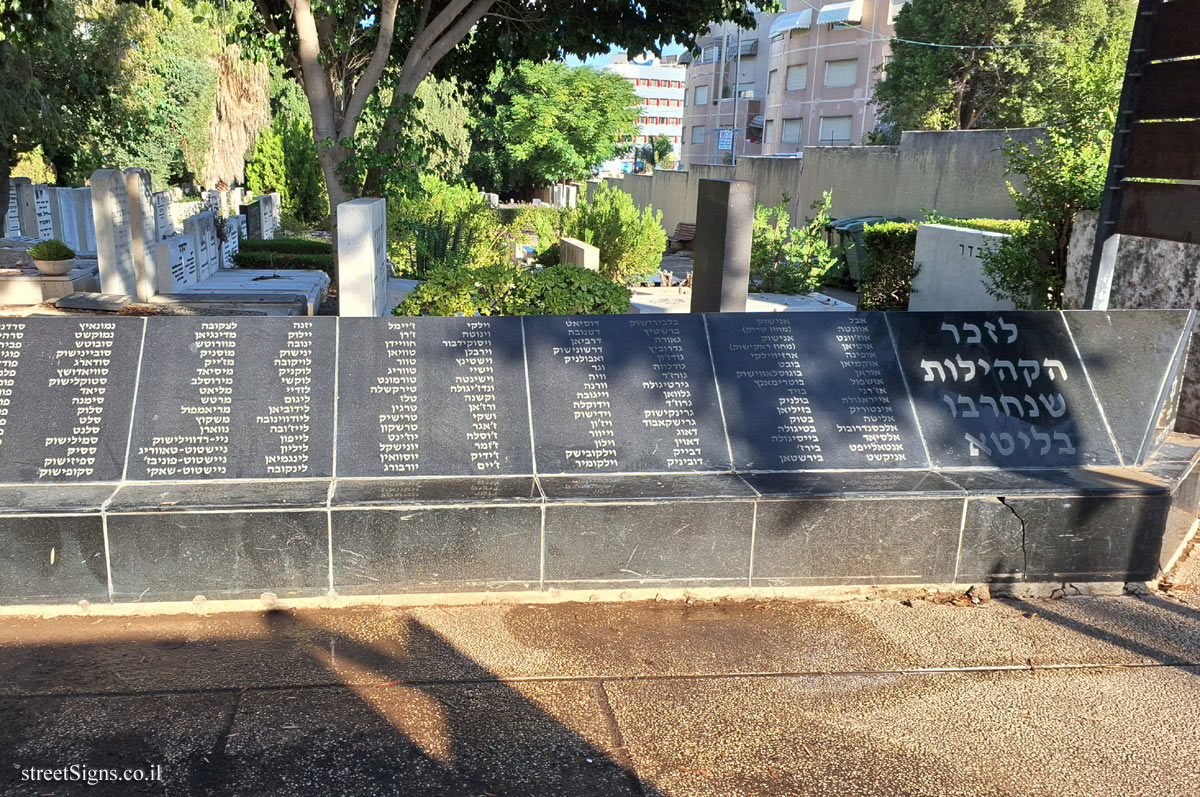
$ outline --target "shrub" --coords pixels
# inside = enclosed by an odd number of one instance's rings
[[[241,250],[234,257],[234,261],[238,268],[259,269],[308,269],[324,271],[332,280],[336,280],[333,255]]]
[[[600,251],[601,273],[612,280],[625,284],[641,282],[658,272],[668,237],[661,224],[662,214],[648,207],[639,213],[630,194],[602,183],[586,203],[582,204],[571,216],[564,231],[573,237],[597,247]]]
[[[77,254],[64,243],[55,239],[51,239],[40,242],[29,249],[29,256],[33,259],[47,261],[60,261],[73,259]]]
[[[915,248],[918,223],[888,222],[865,227],[863,235],[867,256],[862,265],[862,280],[860,284],[858,310],[906,310],[916,269],[914,265]]]
[[[776,207],[757,206],[754,219],[750,271],[755,291],[793,294],[807,294],[819,287],[826,273],[838,262],[825,237],[825,229],[829,222],[828,211],[831,205],[831,194],[827,192],[811,208],[818,212],[800,228],[793,228],[787,208],[791,198],[785,195]]]
[[[438,269],[477,268],[496,265],[505,261],[505,239],[494,212],[476,189],[466,186],[452,185],[433,177],[425,176],[420,179],[420,192],[389,201],[388,216],[389,255],[395,264],[398,275],[424,279]]]
[[[516,315],[547,315],[621,313],[628,310],[631,291],[597,273],[575,266],[560,265],[537,271],[525,270],[507,264],[475,269],[461,268],[437,270],[392,311],[395,316]]]
[[[247,239],[240,242],[239,249],[244,252],[268,252],[284,254],[301,254],[332,255],[332,242],[325,240],[287,237],[270,239]]]

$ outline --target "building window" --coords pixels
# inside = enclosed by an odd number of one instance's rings
[[[851,139],[852,121],[852,116],[839,116],[837,117],[822,117],[820,124],[820,144],[849,144]]]
[[[765,120],[763,138],[764,144],[770,144],[774,143],[774,132],[775,120]]]
[[[744,99],[754,99],[756,90],[754,83],[743,83],[739,85],[738,96]]]
[[[704,105],[708,103],[709,90],[709,86],[697,86],[694,90],[693,100],[695,106]]]
[[[846,59],[826,62],[825,87],[851,87],[856,85],[858,70],[858,59]]]
[[[897,15],[900,11],[908,2],[908,0],[892,0],[890,7],[889,20],[889,24],[894,24]]]
[[[719,45],[714,45],[703,49],[702,54],[702,64],[709,64],[713,63],[719,59]]]
[[[793,119],[784,119],[782,125],[782,134],[781,143],[798,145],[800,144],[802,132],[802,118],[795,118]]]
[[[786,78],[786,91],[792,91],[802,90],[806,88],[807,78],[807,64],[788,66]]]
[[[706,131],[704,126],[694,126],[692,129],[692,145],[704,144]]]
[[[768,79],[767,94],[772,95],[778,91],[779,75],[779,69],[769,71]]]
[[[779,54],[783,51],[784,43],[786,40],[786,34],[781,33],[771,38],[769,54],[773,57]]]

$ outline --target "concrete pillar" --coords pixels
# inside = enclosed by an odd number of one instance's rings
[[[700,179],[698,192],[691,312],[745,312],[749,281],[752,226],[755,208],[755,184],[750,182],[715,179]]]

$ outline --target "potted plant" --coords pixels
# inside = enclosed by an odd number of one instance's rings
[[[40,273],[49,276],[61,276],[66,274],[74,268],[76,253],[61,241],[51,239],[41,242],[30,248],[29,254]]]

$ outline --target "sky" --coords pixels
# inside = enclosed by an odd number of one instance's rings
[[[610,52],[610,54],[595,56],[583,61],[574,56],[568,56],[565,63],[569,66],[578,66],[582,64],[597,67],[608,65],[610,63],[611,52],[619,52],[619,48],[613,48]],[[662,51],[664,55],[676,55],[686,51],[683,45],[673,43]]]

